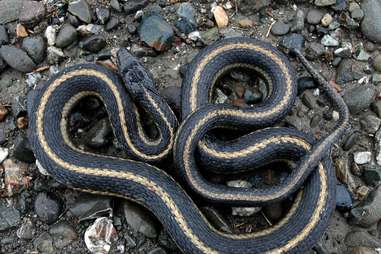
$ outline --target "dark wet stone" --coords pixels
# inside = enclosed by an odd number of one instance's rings
[[[351,196],[347,189],[344,185],[340,184],[336,185],[336,207],[339,211],[344,212],[348,211],[352,208],[353,204]]]
[[[379,183],[381,183],[381,167],[368,165],[368,166],[365,167],[362,178],[367,185],[374,186],[378,186]]]
[[[43,37],[41,36],[35,36],[33,37],[28,37],[24,39],[22,43],[22,47],[32,59],[35,63],[39,64],[43,61],[45,56],[46,44]]]
[[[41,220],[49,224],[54,223],[58,218],[61,212],[61,207],[58,200],[54,197],[44,192],[40,192],[37,196],[34,203],[34,210],[38,216],[40,220]]]
[[[176,21],[175,25],[176,27],[181,33],[188,34],[196,30],[196,25],[186,20],[187,19],[180,18],[180,19]]]
[[[143,19],[140,26],[138,30],[139,34],[141,40],[151,47],[159,51],[164,51],[170,48],[174,34],[172,27],[163,19],[165,18],[155,14],[144,18]]]
[[[28,163],[34,163],[35,161],[36,160],[30,144],[28,138],[24,135],[20,134],[16,139],[15,142],[14,146],[15,146],[14,150],[13,155],[17,160],[22,161]]]
[[[250,0],[240,0],[240,6],[244,6],[244,8],[240,8],[240,12],[245,15],[250,15],[255,14],[260,10],[269,6],[271,6],[270,5],[272,1],[270,0],[258,0],[254,1]]]
[[[305,90],[310,89],[316,88],[317,86],[317,85],[312,77],[301,77],[297,80],[298,90],[298,94],[302,94]]]
[[[343,97],[343,98],[352,114],[355,114],[363,110],[368,108],[373,101],[376,93],[375,88],[371,83],[370,85],[366,85],[353,88],[346,91]]]
[[[106,31],[110,31],[118,27],[119,23],[119,19],[117,17],[113,16],[112,16],[107,23],[105,27]]]
[[[105,38],[101,35],[93,35],[83,41],[81,41],[80,46],[83,49],[87,51],[89,51],[93,53],[97,53],[98,52],[105,47],[106,47],[107,44]]]
[[[107,20],[108,21],[110,17],[110,10],[106,8],[100,7],[102,8],[96,8],[96,13],[98,21],[102,24],[106,24]]]
[[[142,9],[148,5],[149,1],[150,0],[132,0],[130,1],[129,1],[123,5],[123,9],[124,11],[127,15],[132,14],[133,14],[137,11]]]
[[[68,24],[64,24],[61,28],[56,38],[56,44],[55,42],[56,47],[60,48],[64,48],[70,45],[77,40],[78,35],[77,31],[72,25]]]
[[[76,16],[72,15],[69,12],[67,15],[69,23],[75,27],[77,27],[81,25],[81,21],[79,21],[79,20]]]
[[[366,37],[371,40],[375,42],[381,43],[381,14],[380,16],[381,10],[381,2],[377,0],[364,0],[361,4],[362,9],[364,13],[364,18],[361,24],[361,30]]]
[[[316,98],[313,94],[311,90],[305,90],[301,96],[301,99],[304,105],[306,105],[309,109],[313,109],[317,108],[316,99]]]
[[[69,4],[68,11],[72,14],[78,18],[82,21],[86,23],[91,23],[92,19],[92,15],[90,6],[89,5],[86,0],[74,0],[76,1],[71,1]]]
[[[322,56],[326,51],[325,52],[325,48],[322,44],[315,42],[313,42],[307,45],[305,52],[306,52],[306,57],[310,60],[314,60]]]
[[[258,91],[254,91],[246,90],[244,94],[244,98],[246,103],[248,104],[252,104],[260,102],[262,99],[262,93],[261,93]]]
[[[322,10],[318,9],[310,9],[307,14],[306,17],[307,22],[310,24],[315,25],[319,24],[321,20],[325,13]]]
[[[53,245],[53,240],[51,236],[46,232],[44,232],[37,238],[33,241],[33,243],[34,247],[38,249],[41,253],[44,253],[51,254],[55,252]]]
[[[108,215],[112,212],[111,203],[111,198],[104,196],[98,196],[83,194],[76,199],[74,203],[70,204],[68,208],[71,214],[78,218],[79,222],[80,221],[92,219],[98,218],[102,216]]]
[[[279,36],[287,34],[290,30],[290,24],[285,23],[281,21],[277,21],[272,27],[271,29],[271,33],[275,35]]]
[[[291,34],[285,36],[281,39],[280,44],[283,47],[287,49],[290,49],[295,48],[301,50],[304,46],[305,39],[304,39],[303,35],[295,33],[291,33]]]
[[[34,69],[36,68],[36,64],[33,61],[27,54],[26,52],[13,46],[11,46],[3,45],[0,49],[0,55],[5,62],[10,66],[15,69],[21,72],[30,72]]]
[[[10,43],[9,42],[8,34],[6,29],[5,26],[0,25],[0,46],[6,44]]]
[[[3,24],[11,22],[17,20],[19,16],[20,11],[22,7],[23,0],[4,0],[0,1],[0,24]]]
[[[359,137],[359,133],[356,131],[355,131],[348,135],[348,136],[344,142],[343,147],[344,150],[346,151],[350,150],[353,146],[355,144],[356,144]]]
[[[20,23],[28,25],[35,25],[45,17],[45,7],[42,1],[24,1],[22,7],[20,11],[19,18]]]
[[[4,203],[0,203],[0,232],[17,226],[20,222],[21,218],[20,219],[20,214],[18,210],[11,206],[11,207],[6,206]]]
[[[57,249],[61,249],[65,247],[78,238],[77,234],[74,228],[67,223],[65,222],[60,222],[58,223],[53,225],[49,230],[49,232],[53,239],[53,243],[54,245]]]
[[[349,59],[343,59],[338,67],[336,75],[336,83],[340,84],[344,84],[351,81],[359,79],[365,75],[362,70],[363,67],[364,66],[353,60]]]

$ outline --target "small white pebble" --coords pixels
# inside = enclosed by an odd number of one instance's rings
[[[7,148],[0,148],[0,163],[2,163],[8,156],[9,152]]]
[[[337,111],[333,111],[332,114],[333,119],[334,121],[338,121],[339,119],[339,113]]]
[[[371,152],[367,151],[362,151],[364,152],[358,152],[354,153],[354,160],[356,164],[360,165],[368,163],[371,161],[371,154],[372,156]]]

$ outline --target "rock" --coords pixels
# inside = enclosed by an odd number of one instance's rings
[[[155,238],[158,236],[159,230],[158,231],[159,225],[157,221],[156,221],[154,217],[145,210],[136,204],[128,201],[125,201],[123,205],[124,212],[125,218],[128,224],[134,231],[139,232],[146,236],[147,237],[151,238]]]
[[[294,18],[292,28],[291,26],[291,31],[294,32],[302,31],[304,29],[304,25],[305,15],[303,11],[304,10],[298,9]]]
[[[81,41],[80,46],[83,49],[90,52],[95,53],[99,52],[102,49],[107,45],[105,38],[101,35],[93,35],[83,41]]]
[[[62,50],[58,48],[51,46],[47,48],[47,62],[50,64],[56,64],[60,63],[63,59],[64,58],[64,54]]]
[[[110,10],[106,8],[100,7],[102,8],[96,8],[96,12],[97,18],[100,23],[104,25],[105,24],[106,24],[110,17]]]
[[[56,32],[57,32],[56,28],[52,26],[48,26],[46,29],[44,34],[46,39],[47,39],[47,42],[49,46],[53,46],[55,44],[56,38]]]
[[[352,223],[365,227],[368,227],[378,222],[381,218],[381,187],[379,187],[373,191],[368,197],[357,206],[351,210],[350,215],[350,219]],[[365,246],[367,245],[363,245],[361,246]]]
[[[352,45],[349,43],[342,43],[342,47],[335,50],[334,53],[337,56],[345,58],[350,58],[352,55]]]
[[[180,101],[181,93],[181,88],[177,86],[169,86],[160,90],[160,95],[164,97],[164,98],[172,109],[179,115],[181,111],[181,99]]]
[[[376,56],[373,61],[373,66],[375,70],[381,73],[381,54],[380,54]]]
[[[300,77],[297,82],[298,88],[298,94],[302,94],[305,90],[310,89],[316,88],[317,86],[313,78],[309,77]]]
[[[149,0],[133,0],[126,2],[123,7],[124,11],[127,15],[132,14],[142,9],[148,5],[149,4]]]
[[[180,4],[178,9],[177,10],[177,15],[181,18],[194,25],[196,25],[197,24],[195,16],[196,16],[196,12],[194,8],[193,7],[192,3],[188,2],[186,2]]]
[[[68,24],[64,24],[59,31],[55,42],[56,47],[60,48],[64,48],[70,45],[77,40],[77,35],[78,37],[77,31],[72,25]]]
[[[110,219],[105,217],[102,217],[95,220],[94,224],[93,224],[87,228],[84,237],[84,239],[86,246],[91,253],[108,253],[111,248],[111,244],[115,242],[118,239],[116,230]]]
[[[348,211],[352,208],[353,204],[352,199],[350,194],[345,186],[341,184],[337,184],[336,187],[336,207],[339,211],[343,212],[347,212]]]
[[[89,5],[86,0],[74,0],[69,3],[68,10],[71,14],[75,16],[82,21],[86,23],[91,23],[92,19],[92,15],[90,6]]]
[[[326,51],[324,46],[322,44],[315,42],[313,42],[309,44],[308,45],[306,48],[306,57],[311,60],[314,60],[320,57],[325,54]]]
[[[109,135],[112,134],[112,128],[107,118],[104,118],[99,121],[91,128],[86,136],[85,140],[85,144],[90,147],[95,149],[100,148],[106,146],[110,141]]]
[[[111,16],[111,17],[107,23],[105,27],[106,32],[107,31],[110,31],[118,27],[119,23],[119,19],[117,17],[113,16]]]
[[[13,46],[11,46],[3,45],[0,49],[0,55],[5,62],[10,66],[15,69],[21,72],[29,72],[34,71],[32,70],[36,68],[36,65],[32,60],[27,54],[26,52]]]
[[[375,248],[370,248],[361,246],[357,246],[352,249],[351,254],[377,254],[377,252],[373,249]]]
[[[378,117],[381,117],[381,101],[379,100],[375,100],[377,101],[374,101],[371,105],[372,110],[376,113]]]
[[[227,27],[229,20],[229,18],[227,14],[224,9],[220,6],[216,6],[212,8],[212,12],[217,25],[219,29]]]
[[[253,20],[250,19],[246,17],[242,17],[244,18],[240,18],[238,21],[238,23],[241,28],[246,28],[244,29],[251,28],[255,25],[254,24]]]
[[[12,159],[6,159],[3,163],[2,165],[4,169],[4,183],[6,191],[6,196],[12,196],[15,194],[19,193],[20,191],[23,187],[27,187],[29,183],[28,178],[23,176],[27,173],[28,165],[24,163],[17,163]]]
[[[381,246],[381,242],[375,237],[369,234],[368,232],[364,231],[352,231],[347,234],[345,238],[345,243],[350,247],[362,246],[366,247],[375,248],[380,248]]]
[[[350,150],[357,141],[358,141],[359,135],[357,131],[353,131],[352,133],[348,135],[347,139],[345,140],[343,145],[343,149],[346,151]]]
[[[0,148],[0,163],[1,163],[8,157],[9,153],[8,148]]]
[[[3,231],[16,227],[20,222],[20,220],[21,220],[19,211],[13,207],[7,207],[4,203],[0,202],[0,232]]]
[[[33,37],[29,37],[24,39],[22,43],[22,47],[32,59],[36,64],[37,64],[41,63],[44,59],[45,55],[46,45],[44,40],[43,37],[39,36],[35,36]]]
[[[25,27],[26,26],[20,25],[22,24],[17,24],[16,29],[16,37],[19,38],[24,38],[28,36],[28,33]]]
[[[16,20],[19,18],[19,14],[21,9],[23,5],[23,0],[3,0],[1,1],[0,2],[0,24],[3,24],[11,22]]]
[[[74,203],[70,204],[68,209],[72,215],[78,218],[79,221],[94,219],[111,214],[112,210],[111,203],[111,198],[104,196],[98,196],[86,194],[82,194],[76,199]]]
[[[34,203],[34,209],[40,220],[45,222],[49,224],[54,223],[58,218],[61,212],[61,207],[58,200],[54,197],[44,192],[40,192],[37,196]]]
[[[287,49],[290,49],[295,48],[301,50],[304,46],[305,39],[304,39],[303,35],[295,33],[291,33],[291,34],[285,36],[281,39],[280,44],[283,47]]]
[[[18,238],[25,240],[29,240],[33,239],[33,236],[35,232],[35,230],[34,226],[32,222],[29,218],[28,218],[24,220],[24,221],[20,227],[17,231],[17,234]]]
[[[78,238],[77,234],[74,228],[65,222],[60,222],[58,223],[53,225],[49,230],[49,234],[52,236],[54,245],[57,249],[61,249],[65,247]]]
[[[343,98],[352,114],[356,114],[365,109],[368,108],[374,99],[375,93],[375,89],[373,85],[367,85],[363,86],[357,87],[347,90],[344,95]]]
[[[306,19],[309,24],[316,25],[320,23],[322,18],[323,18],[324,14],[324,12],[322,10],[318,9],[310,9],[307,14],[306,17]]]
[[[77,28],[77,30],[81,35],[86,36],[94,34],[100,34],[103,30],[103,26],[91,24],[87,24],[89,25],[82,25]]]
[[[287,34],[290,30],[290,25],[281,21],[276,21],[278,22],[275,22],[271,29],[271,33],[277,36],[281,36]]]
[[[196,30],[196,25],[193,25],[195,24],[189,22],[182,18],[178,19],[175,24],[176,27],[181,33],[188,34]]]
[[[374,186],[378,186],[381,181],[381,168],[378,166],[372,166],[368,165],[370,166],[365,167],[362,178],[367,185]]]
[[[360,47],[357,51],[355,58],[360,61],[365,61],[366,63],[371,56],[370,54],[365,51],[363,47]]]
[[[240,6],[239,10],[242,14],[247,15],[251,15],[257,13],[258,11],[267,7],[271,4],[272,1],[270,0],[259,0],[255,1],[247,0],[240,0],[239,6]]]
[[[122,8],[118,0],[111,0],[110,3],[110,5],[115,11],[120,12],[122,11]]]
[[[328,6],[336,4],[336,0],[315,0],[314,2],[316,6]]]
[[[363,128],[363,130],[369,133],[370,134],[375,134],[379,128],[381,123],[381,119],[373,115],[369,115],[371,114],[365,116],[360,119],[360,123]]]
[[[149,251],[148,254],[166,254],[167,252],[163,249],[159,247],[157,248],[155,248]]]
[[[361,26],[361,30],[362,32],[368,39],[378,43],[381,43],[381,15],[379,15],[381,12],[381,2],[377,0],[364,0],[361,4],[362,9],[364,13],[364,18],[362,21]]]
[[[13,156],[17,159],[23,162],[30,163],[34,163],[36,159],[35,160],[34,154],[30,145],[28,138],[24,135],[20,134],[22,135],[18,135],[15,141],[14,148]]]
[[[37,238],[33,241],[33,243],[34,247],[38,249],[41,253],[51,254],[55,252],[53,245],[53,241],[51,236],[46,232],[44,232]]]
[[[215,27],[208,30],[200,32],[201,40],[207,45],[208,45],[219,39],[219,32],[218,28]]]
[[[138,30],[139,35],[141,40],[154,49],[160,51],[164,51],[170,48],[174,34],[172,27],[164,20],[164,18],[154,13],[153,15],[143,18]]]
[[[0,46],[6,44],[10,43],[9,42],[8,34],[6,30],[5,26],[0,25]]]
[[[127,29],[130,34],[135,34],[137,30],[137,27],[133,24],[129,24],[131,25],[127,25]]]
[[[24,3],[23,4],[19,14],[19,21],[23,24],[25,24],[29,26],[32,26],[36,24],[40,21],[45,17],[45,7],[43,2],[26,0],[22,2]]]
[[[361,78],[366,75],[363,72],[363,65],[358,62],[354,61],[350,59],[345,59],[341,61],[339,66],[338,67],[336,75],[336,83],[339,84],[344,84],[351,81],[360,79]]]
[[[364,16],[364,12],[361,8],[357,3],[351,3],[350,7],[351,17],[356,20],[362,20]]]
[[[253,92],[247,89],[244,94],[244,98],[246,103],[249,104],[253,104],[257,103],[261,101],[263,96],[262,97],[262,93],[256,90],[254,91]]]
[[[321,40],[321,42],[324,46],[331,47],[339,46],[339,41],[330,35],[327,34],[326,36],[325,34]]]
[[[333,21],[333,17],[328,13],[326,13],[321,20],[321,23],[324,27],[328,27],[332,22]]]

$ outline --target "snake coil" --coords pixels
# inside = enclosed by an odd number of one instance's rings
[[[275,128],[271,126],[285,116],[294,103],[296,96],[295,74],[287,58],[271,45],[254,39],[238,37],[222,40],[202,50],[192,61],[182,85],[182,122],[178,130],[176,118],[164,100],[159,96],[152,78],[144,69],[142,65],[124,49],[119,50],[117,57],[119,72],[124,82],[114,73],[102,67],[91,64],[76,65],[65,69],[48,80],[42,89],[38,90],[30,112],[30,138],[36,157],[40,163],[56,180],[73,188],[96,193],[131,199],[150,209],[161,222],[179,247],[185,253],[303,253],[313,246],[327,225],[330,214],[334,208],[335,190],[335,178],[329,153],[332,143],[337,141],[343,133],[348,121],[348,111],[340,96],[313,69],[298,50],[294,52],[320,84],[327,96],[339,110],[340,118],[332,134],[317,143],[308,135],[289,128]],[[276,224],[264,230],[246,234],[232,234],[218,231],[209,223],[189,196],[173,178],[152,164],[169,158],[173,148],[174,161],[183,183],[190,187],[190,191],[215,204],[259,205],[282,200],[297,192],[288,213]],[[134,160],[117,158],[86,152],[75,147],[71,141],[67,130],[69,113],[80,99],[90,95],[99,97],[106,107],[116,138]],[[227,105],[210,105],[211,93],[216,82],[223,74],[235,68],[248,68],[263,78],[268,86],[269,94],[263,102],[253,108],[245,109]],[[263,189],[230,188],[224,185],[212,183],[203,177],[202,170],[227,174],[241,172],[254,165],[261,165],[277,158],[294,159],[301,161],[282,184]],[[207,132],[216,127],[254,129],[265,128],[231,141],[225,142],[206,136]],[[142,127],[137,107],[141,107],[152,116],[159,133],[157,138],[149,138]],[[199,164],[204,165],[201,171]],[[195,161],[199,158],[200,164]]]

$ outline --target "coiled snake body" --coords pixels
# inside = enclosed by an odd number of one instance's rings
[[[161,222],[183,253],[302,253],[312,247],[326,227],[328,219],[334,207],[335,179],[329,154],[331,145],[341,136],[348,121],[348,112],[340,96],[318,75],[322,88],[338,109],[341,116],[333,133],[316,144],[308,135],[289,128],[266,128],[226,143],[203,137],[210,130],[217,127],[230,127],[256,129],[270,126],[284,116],[294,104],[296,95],[295,74],[288,60],[271,45],[250,38],[232,38],[220,41],[206,48],[196,56],[189,68],[182,87],[182,123],[176,134],[177,120],[168,106],[158,94],[151,78],[137,60],[124,49],[119,50],[117,58],[119,71],[125,83],[121,82],[119,76],[104,68],[90,64],[80,65],[67,68],[50,79],[39,92],[30,111],[30,138],[36,157],[42,166],[57,180],[73,188],[131,199],[150,209]],[[212,227],[189,196],[173,178],[157,167],[149,165],[170,158],[173,149],[175,163],[182,179],[193,191],[214,204],[259,205],[284,199],[299,190],[287,215],[276,224],[264,230],[248,234],[232,234],[221,232]],[[75,147],[70,140],[67,129],[69,112],[81,98],[90,95],[99,97],[105,105],[116,137],[134,160],[109,157],[83,151]],[[208,182],[203,176],[195,159],[196,153],[206,167],[201,170],[217,171],[230,167],[238,172],[256,164],[262,164],[280,154],[286,159],[290,157],[301,159],[297,167],[282,184],[263,189],[251,189],[233,188]],[[229,70],[239,67],[249,68],[263,77],[268,85],[270,95],[260,104],[248,110],[227,105],[210,105],[211,91],[218,78]],[[159,137],[155,139],[148,137],[141,126],[137,107],[141,107],[151,115],[159,132]],[[296,51],[308,70],[313,70],[300,53]]]

